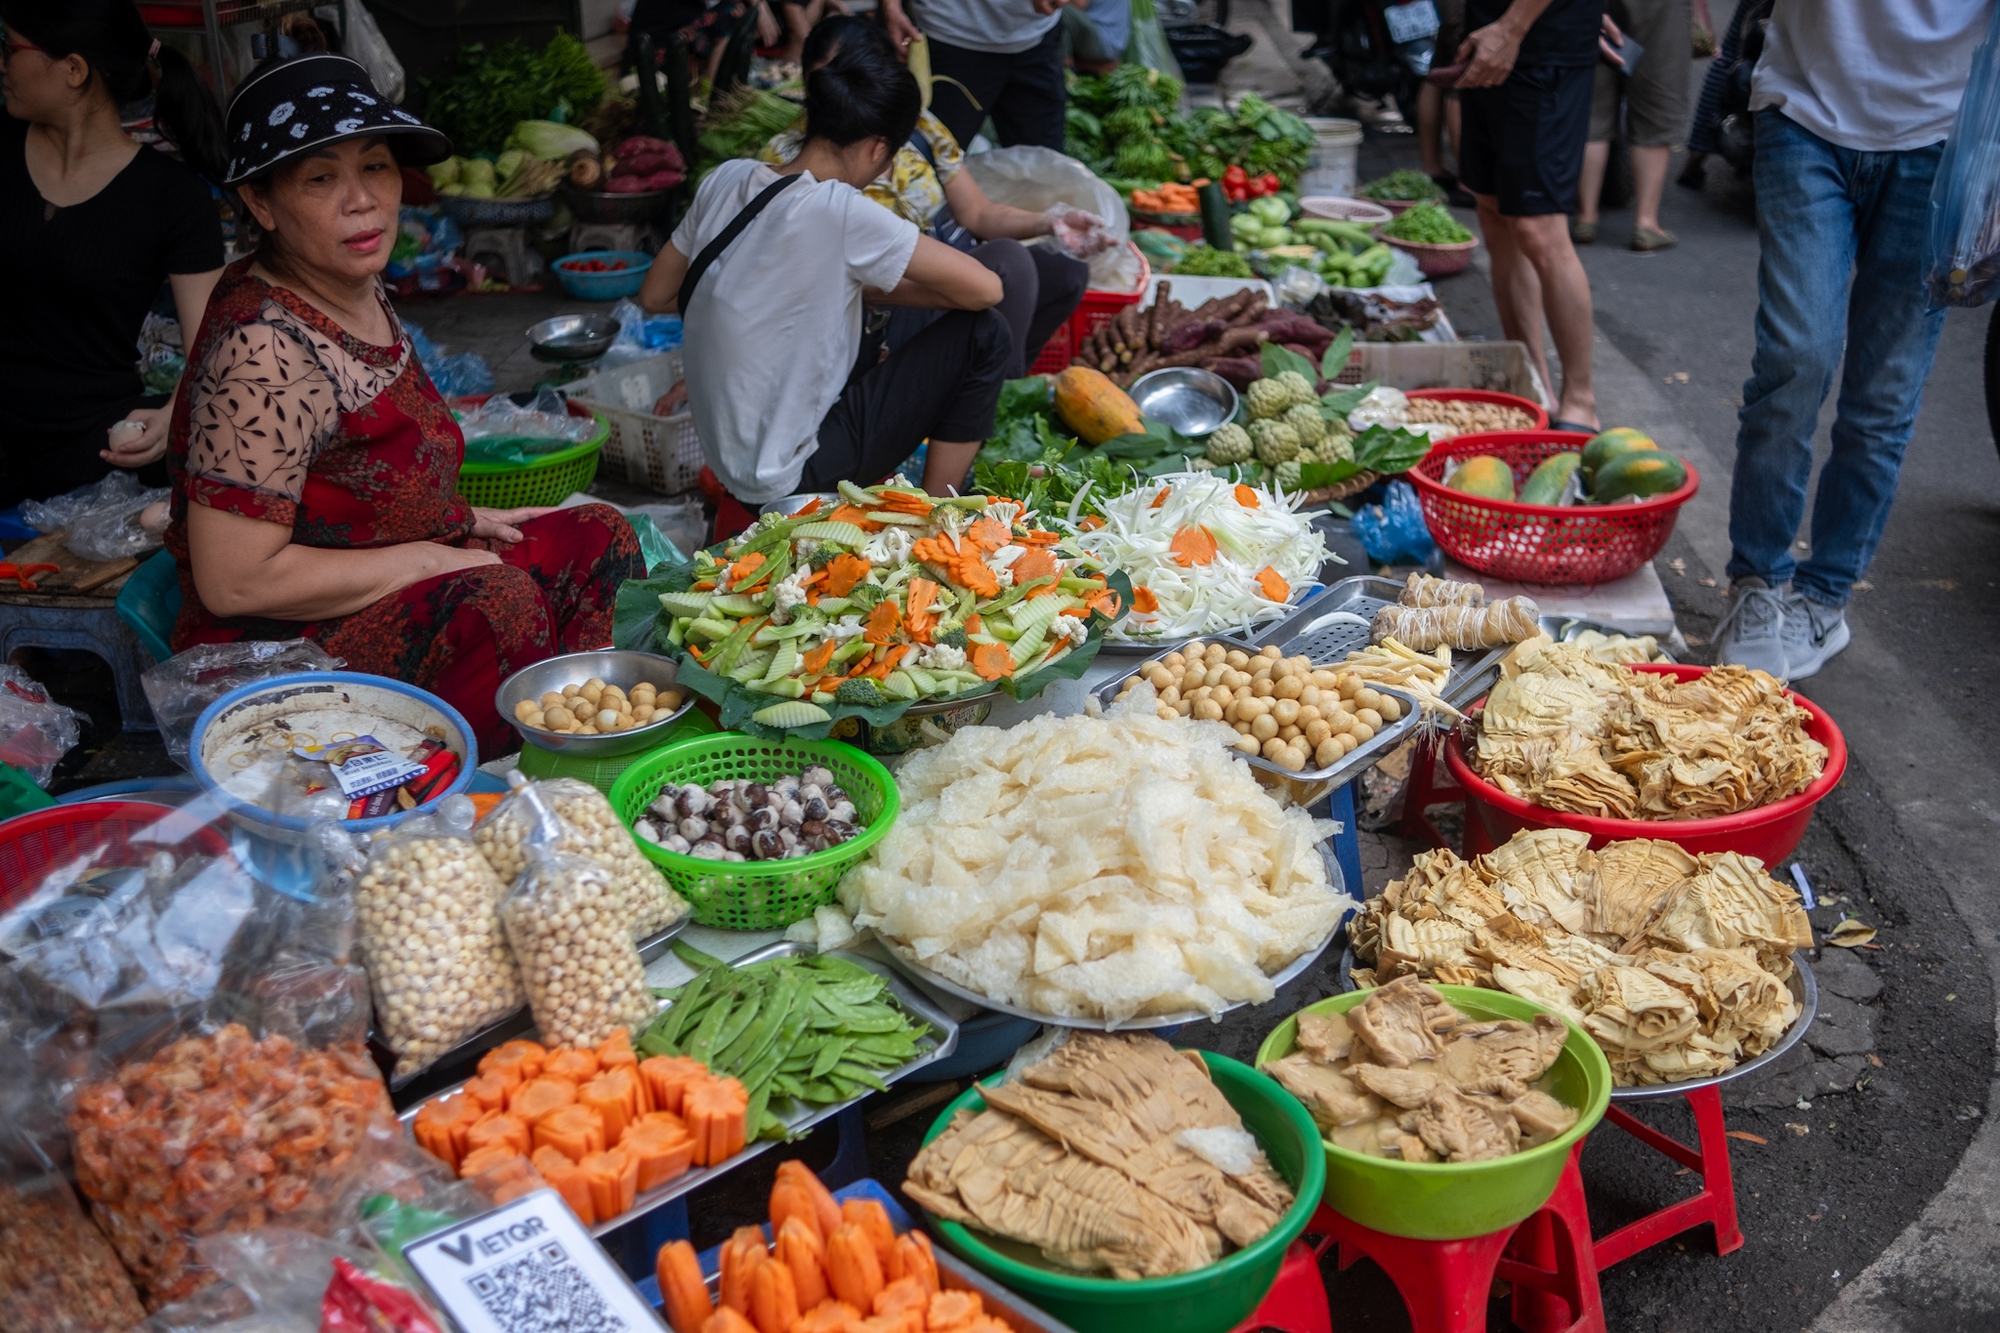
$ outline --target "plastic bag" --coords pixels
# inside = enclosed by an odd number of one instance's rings
[[[9,764],[31,775],[38,786],[46,787],[59,760],[81,740],[81,722],[88,719],[79,712],[51,700],[46,690],[23,670],[12,665],[0,664],[0,763]]]
[[[358,1152],[371,1125],[398,1131],[381,1077],[366,1049],[368,1007],[365,977],[349,958],[354,923],[344,867],[331,866],[311,903],[286,898],[256,882],[231,854],[188,856],[168,873],[115,877],[102,896],[72,894],[46,881],[27,906],[61,893],[77,908],[63,930],[21,947],[0,975],[0,1019],[26,1057],[36,1094],[63,1116],[78,1185],[149,1310],[188,1297],[214,1281],[194,1247],[200,1237],[272,1225],[324,1232],[337,1223],[331,1207],[363,1160]],[[154,834],[164,846],[182,845],[223,813],[209,797],[163,811]]]
[[[1052,221],[1052,236],[1067,253],[1076,258],[1088,259],[1117,244],[1119,238],[1112,233],[1107,222],[1095,214],[1063,204],[1049,206],[1045,213]]]
[[[63,1176],[25,1136],[10,1132],[0,1150],[0,1277],[0,1329],[56,1333],[123,1333],[145,1317],[130,1279],[107,1240],[86,1218]]]
[[[383,1261],[365,1249],[301,1231],[273,1227],[203,1238],[196,1246],[202,1258],[224,1281],[192,1299],[163,1309],[144,1326],[149,1333],[441,1333],[448,1325],[407,1280],[400,1282],[385,1275]]]
[[[614,304],[610,316],[619,324],[619,332],[612,345],[599,360],[599,369],[606,369],[676,349],[683,344],[683,326],[677,315],[649,316],[628,297]]]
[[[483,358],[471,352],[447,356],[443,346],[433,343],[416,324],[404,320],[403,329],[411,339],[413,352],[441,395],[447,399],[495,392],[496,383],[491,369]]]
[[[344,10],[345,16],[343,51],[366,69],[375,88],[392,102],[402,103],[406,90],[406,77],[404,67],[365,6],[357,5]]]
[[[599,429],[595,418],[570,416],[562,393],[544,385],[526,405],[515,404],[512,395],[496,393],[458,419],[465,442],[465,461],[521,463],[585,442]]]
[[[1129,215],[1123,198],[1080,161],[1039,145],[1021,145],[970,155],[963,162],[983,191],[995,201],[1039,213],[1058,205],[1088,211],[1104,221],[1106,230],[1116,243],[1091,258],[1091,289],[1129,293],[1138,287],[1139,260],[1124,243],[1130,235]]]
[[[1923,266],[1930,308],[1981,305],[1992,296],[2000,276],[2000,157],[1992,150],[2000,138],[2000,8],[1990,17],[1987,32],[1971,59],[1970,74],[1934,178],[1923,250]]]
[[[692,552],[707,545],[709,522],[699,496],[683,500],[670,500],[638,506],[626,507],[624,511],[637,530],[637,520],[642,517],[650,518],[667,541],[679,552]],[[649,570],[654,567],[652,552],[647,551]]]
[[[605,868],[621,901],[631,938],[641,938],[659,932],[688,914],[689,907],[645,856],[602,792],[580,779],[560,778],[531,783],[516,771],[508,776],[515,789],[475,829],[473,839],[503,881],[511,884],[528,868],[528,850],[539,845],[592,859]]]
[[[1184,81],[1184,75],[1152,0],[1130,0],[1130,34],[1124,54],[1125,63],[1142,65]]]
[[[1371,560],[1380,563],[1406,563],[1427,564],[1436,556],[1437,549],[1429,533],[1413,488],[1405,481],[1392,481],[1386,486],[1384,503],[1360,508],[1352,518],[1352,526]]]
[[[624,924],[628,917],[625,895],[610,872],[593,859],[537,845],[527,848],[524,868],[501,904],[501,915],[517,959],[539,1033],[545,1043],[590,1048],[608,1039],[616,1029],[641,1032],[656,1013],[641,959]]]
[[[185,353],[183,336],[177,319],[149,312],[145,317],[138,342],[138,365],[144,390],[151,395],[172,393],[185,369]]]
[[[468,836],[477,815],[470,800],[458,795],[443,801],[435,815],[415,816],[373,840],[355,895],[359,951],[370,978],[380,1039],[399,1057],[392,1076],[400,1081],[416,1075],[461,1042],[517,1010],[524,1001],[519,975],[496,910],[506,887]]]
[[[297,639],[281,641],[247,641],[194,647],[153,666],[142,674],[142,684],[169,756],[187,768],[192,730],[201,713],[215,700],[243,685],[279,676],[307,672],[340,670],[346,660],[329,654],[313,641]]]
[[[689,558],[661,529],[650,514],[634,512],[625,516],[638,541],[648,574],[662,566],[688,564]]]
[[[142,525],[139,517],[148,506],[168,499],[170,490],[146,488],[133,472],[120,469],[112,472],[99,481],[44,502],[28,501],[21,505],[22,520],[43,534],[62,532],[65,547],[86,559],[106,561],[142,554],[163,544],[164,525],[153,531]]]

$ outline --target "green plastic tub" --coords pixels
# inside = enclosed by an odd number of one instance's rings
[[[1595,1127],[1608,1107],[1613,1080],[1607,1061],[1597,1044],[1572,1022],[1568,1024],[1570,1036],[1547,1077],[1549,1090],[1559,1100],[1582,1111],[1575,1126],[1551,1142],[1502,1159],[1464,1163],[1411,1163],[1354,1152],[1322,1139],[1325,1161],[1325,1203],[1343,1216],[1386,1234],[1425,1240],[1450,1240],[1481,1236],[1517,1224],[1538,1210],[1552,1194],[1573,1146]],[[1547,1009],[1502,991],[1442,984],[1437,988],[1459,1012],[1473,1019],[1515,1019],[1529,1021]],[[1296,1046],[1297,1015],[1292,1015],[1268,1036],[1256,1055],[1259,1066],[1291,1054]],[[1307,1007],[1302,1013],[1346,1012],[1366,999],[1370,991],[1358,991],[1336,996]]]
[[[1086,1276],[1016,1259],[994,1247],[985,1236],[955,1222],[931,1219],[946,1245],[960,1258],[1082,1333],[1228,1333],[1258,1308],[1275,1280],[1288,1246],[1301,1234],[1319,1202],[1325,1169],[1317,1128],[1300,1103],[1273,1080],[1232,1059],[1200,1051],[1214,1082],[1264,1149],[1274,1168],[1296,1191],[1296,1201],[1269,1234],[1211,1266],[1171,1277],[1131,1280]],[[976,1086],[955,1099],[929,1128],[925,1143],[941,1134],[959,1109],[983,1110],[986,1105]]]

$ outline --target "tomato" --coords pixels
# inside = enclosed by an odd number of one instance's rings
[[[1231,165],[1226,169],[1223,178],[1226,187],[1232,186],[1241,187],[1247,185],[1249,179],[1247,173],[1241,166]]]
[[[1258,182],[1262,187],[1261,193],[1267,195],[1278,193],[1283,188],[1279,177],[1273,173],[1266,173],[1258,178]]]

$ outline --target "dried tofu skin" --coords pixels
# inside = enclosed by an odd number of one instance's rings
[[[1481,775],[1508,793],[1550,809],[1622,819],[1706,819],[1767,805],[1805,789],[1823,770],[1827,750],[1804,732],[1809,716],[1772,676],[1745,668],[1725,665],[1691,681],[1604,665],[1578,645],[1549,643],[1523,654],[1515,674],[1496,685],[1483,712],[1474,760]]]
[[[1666,840],[1628,840],[1592,852],[1581,834],[1546,830],[1518,833],[1509,843],[1468,864],[1447,849],[1420,854],[1407,875],[1367,902],[1350,929],[1356,985],[1371,987],[1402,978],[1500,989],[1547,1007],[1582,1025],[1604,1046],[1620,1085],[1651,1084],[1714,1075],[1771,1049],[1796,1022],[1800,1006],[1788,986],[1794,949],[1812,947],[1811,931],[1796,890],[1766,874],[1758,860],[1733,853],[1694,857]]]

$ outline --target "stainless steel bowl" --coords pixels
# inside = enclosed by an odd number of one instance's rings
[[[551,362],[571,362],[588,360],[600,356],[609,348],[619,332],[620,325],[606,313],[586,313],[554,316],[531,325],[526,332],[532,355],[538,359]]]
[[[1163,421],[1182,434],[1192,437],[1206,436],[1236,415],[1238,395],[1230,383],[1211,371],[1190,367],[1155,370],[1137,378],[1128,392],[1145,416]]]
[[[776,513],[788,518],[817,498],[821,503],[821,511],[829,511],[844,502],[844,498],[837,493],[797,493],[760,506],[760,513]]]
[[[692,693],[678,710],[628,731],[599,735],[573,735],[539,730],[519,723],[514,711],[517,704],[595,677],[628,691],[645,681],[662,690],[675,686],[678,664],[673,660],[653,653],[619,650],[564,654],[523,668],[506,679],[496,693],[495,705],[501,716],[518,731],[524,741],[548,751],[575,756],[610,756],[636,752],[659,744],[665,734],[696,702]]]
[[[643,223],[652,221],[664,212],[669,202],[682,187],[628,194],[582,189],[566,183],[562,189],[562,195],[579,221],[586,223],[609,224]]]

